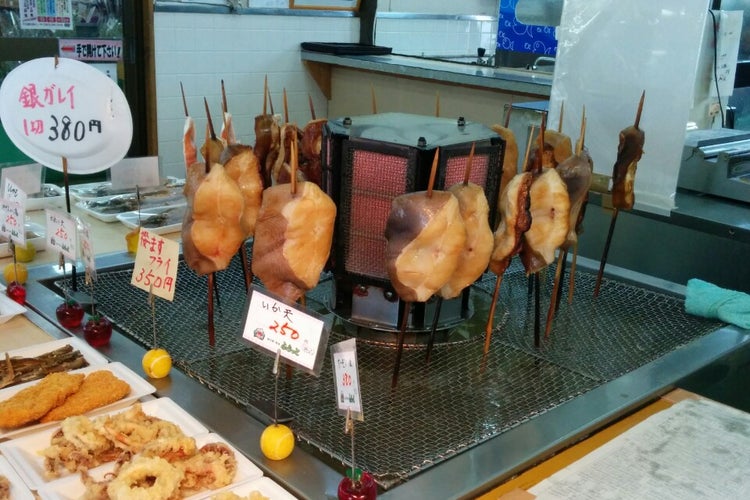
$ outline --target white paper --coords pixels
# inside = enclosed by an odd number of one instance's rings
[[[718,78],[718,87],[720,96],[727,98],[733,94],[740,41],[742,31],[743,11],[720,11],[715,13],[719,24],[717,33],[716,54],[716,75],[712,74],[712,80],[710,90],[710,95],[715,98],[717,94],[716,76]]]
[[[158,157],[125,158],[114,165],[110,168],[110,177],[112,188],[115,190],[133,188],[137,186],[143,188],[157,186],[161,183],[159,175],[158,162]]]
[[[711,401],[701,400],[685,400],[652,416],[529,490],[540,500],[658,499],[662,500],[707,499],[732,499],[747,498],[750,491],[750,414]]]
[[[336,393],[336,400],[339,413],[345,415],[350,411],[352,418],[359,420],[364,420],[361,397],[358,368],[356,345],[356,339],[352,338],[333,345],[331,348],[333,369]]]
[[[641,92],[645,91],[645,102],[640,125],[645,134],[644,154],[639,163],[635,183],[636,208],[667,215],[674,206],[674,197],[684,144],[685,131],[692,105],[698,60],[707,13],[707,0],[567,0],[564,5],[561,24],[557,30],[558,42],[557,59],[550,101],[548,123],[558,124],[561,102],[565,104],[563,131],[577,139],[583,107],[587,117],[586,140],[597,173],[611,176],[617,152],[620,131],[634,123]]]
[[[77,260],[77,226],[76,219],[69,214],[47,209],[45,212],[46,224],[46,247],[52,251],[59,251],[67,258],[73,260]]]
[[[4,190],[6,179],[10,179],[28,195],[32,195],[41,191],[42,181],[42,165],[37,162],[32,164],[2,168],[0,175],[0,189]]]

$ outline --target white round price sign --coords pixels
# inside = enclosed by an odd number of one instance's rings
[[[120,88],[102,72],[80,61],[63,58],[40,58],[22,64],[8,74],[0,87],[0,119],[8,136],[21,151],[36,161],[50,168],[62,171],[62,157],[67,158],[68,172],[76,174],[87,174],[101,171],[120,161],[125,155],[131,144],[133,129],[131,112],[126,99]]]

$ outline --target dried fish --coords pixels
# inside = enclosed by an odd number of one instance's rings
[[[58,349],[33,357],[10,356],[6,352],[4,365],[0,365],[0,388],[3,388],[30,381],[41,379],[49,373],[67,371],[88,366],[87,362],[81,352],[70,345],[66,345]]]

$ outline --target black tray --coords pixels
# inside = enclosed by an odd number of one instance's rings
[[[325,42],[302,42],[300,47],[304,50],[319,52],[337,55],[387,55],[391,53],[392,48],[388,47],[355,43]]]

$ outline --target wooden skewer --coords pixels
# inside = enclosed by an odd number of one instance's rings
[[[264,79],[264,88],[263,109],[263,115],[267,115],[267,103],[269,95],[268,90],[268,81],[267,74]]]
[[[397,386],[400,368],[400,364],[402,355],[404,342],[411,306],[411,302],[404,302],[402,316],[399,327],[398,345],[394,369],[392,377],[392,383],[391,387],[394,388]]]
[[[290,148],[291,159],[290,157],[291,165],[291,194],[294,195],[297,193],[297,174],[298,165],[296,131],[295,129],[295,136],[291,142]]]
[[[619,211],[618,207],[614,207],[613,210],[607,237],[600,262],[599,270],[597,275],[594,292],[594,298],[598,297],[609,251]],[[642,93],[637,110],[634,126],[637,130],[641,118],[645,95],[645,89]]]
[[[204,96],[204,103],[205,109],[207,116],[207,126],[208,126],[207,130],[210,136],[210,140],[216,140],[216,135],[211,116],[207,101],[207,100]]]
[[[287,93],[285,87],[283,90],[283,101],[284,117],[284,121],[285,123],[289,123],[289,115],[288,108]]]
[[[557,132],[562,132],[563,123],[564,109],[564,101],[561,101],[560,112],[559,120],[558,123],[558,127]]]
[[[227,99],[225,89],[224,81],[222,78],[221,83],[222,104],[222,109],[223,113],[227,113],[228,111]]]
[[[189,117],[188,108],[186,103],[186,99],[182,82],[180,82],[180,85],[182,100],[185,118]]]
[[[308,94],[308,99],[309,107],[311,115],[311,119],[314,120],[316,119],[316,116],[313,102],[312,98],[310,94]]]
[[[427,190],[427,198],[431,198],[433,190],[434,181],[435,181],[440,150],[438,146],[435,152],[428,185]]]
[[[374,86],[375,85],[371,84],[371,98],[372,114],[377,114],[377,106],[375,93]]]
[[[471,149],[466,163],[463,183],[466,187],[469,183],[475,152],[475,142],[472,142]]]
[[[429,337],[425,359],[428,364],[430,360],[431,351],[433,347],[438,323],[441,310],[444,299],[442,296],[438,296],[436,303],[435,311]],[[475,143],[473,143],[465,166],[464,185],[468,185],[475,151]],[[435,160],[433,160],[433,171],[436,171],[437,164]],[[432,184],[432,175],[430,184]]]
[[[507,106],[507,112],[505,118],[504,125],[503,125],[506,129],[509,127],[510,119],[512,111],[512,99]]]
[[[436,93],[436,108],[435,115],[436,117],[440,117],[440,94],[438,90]]]
[[[270,110],[270,114],[273,115],[275,114],[273,105],[272,98],[270,91],[269,90],[268,97],[269,104]]]

